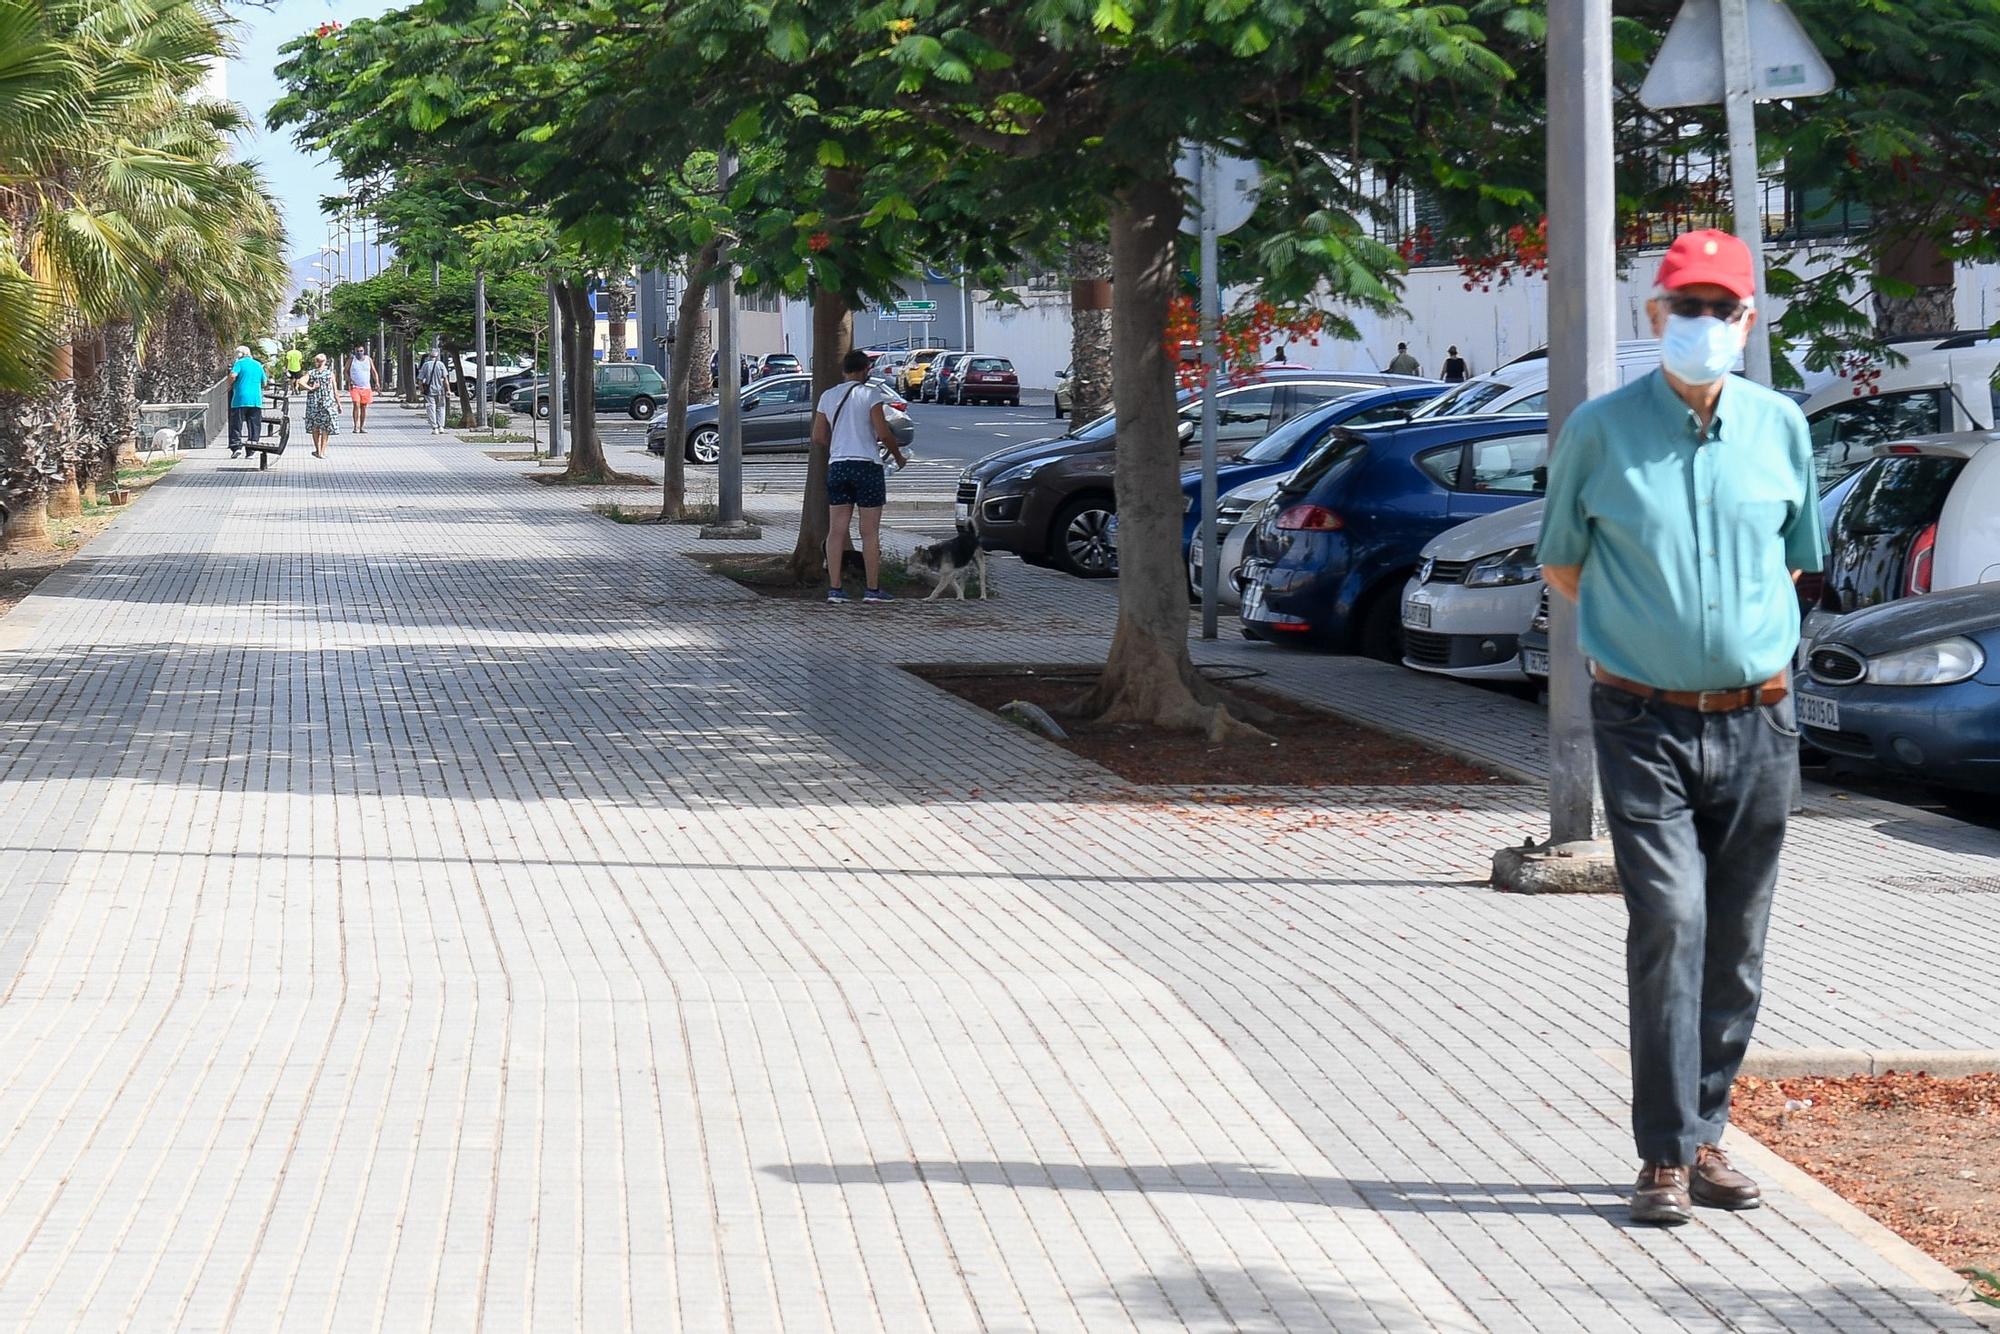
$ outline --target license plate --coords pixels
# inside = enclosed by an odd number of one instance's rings
[[[1239,612],[1240,618],[1247,621],[1261,619],[1264,614],[1265,588],[1261,582],[1251,582],[1244,588]]]
[[[1839,706],[1837,701],[1826,697],[1800,692],[1795,697],[1797,718],[1800,724],[1831,731],[1840,731]]]
[[[1522,650],[1522,664],[1524,672],[1530,675],[1546,677],[1550,674],[1550,657],[1546,651],[1529,648]]]
[[[960,522],[969,522],[971,517],[971,507],[969,503],[959,502],[954,505],[955,519]]]
[[[1403,605],[1403,623],[1409,627],[1427,630],[1430,626],[1432,609],[1429,603],[1412,600]]]

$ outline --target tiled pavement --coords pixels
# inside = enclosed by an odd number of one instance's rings
[[[1800,1199],[1662,1234],[1625,1226],[1622,1079],[1600,1053],[1623,1044],[1616,903],[1500,898],[1477,886],[1491,848],[1534,827],[1532,786],[1264,793],[1241,805],[1137,791],[894,670],[899,661],[1084,660],[1101,650],[1111,590],[1014,570],[995,604],[830,608],[757,599],[679,559],[691,532],[610,524],[470,447],[390,427],[264,472],[196,455],[0,627],[0,1327],[111,1329],[1280,1330],[1956,1329],[1973,1326]],[[1801,828],[1774,933],[1764,1041],[1777,1046],[1992,1047],[2000,1007],[1989,905],[2000,837],[1818,794]],[[1513,759],[1532,710],[1382,668],[1229,645],[1204,653],[1340,707]]]

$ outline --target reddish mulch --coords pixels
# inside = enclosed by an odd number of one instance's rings
[[[1067,742],[1054,743],[1135,783],[1173,785],[1269,785],[1315,787],[1500,784],[1513,781],[1442,752],[1344,719],[1284,697],[1236,684],[1218,683],[1225,694],[1254,702],[1278,715],[1276,722],[1258,724],[1271,739],[1251,737],[1213,743],[1204,735],[1165,732],[1147,726],[1079,721],[1066,715],[1096,681],[1092,667],[1058,666],[970,668],[919,665],[907,669],[948,692],[990,711],[1021,699],[1047,709],[1071,736]]]
[[[686,558],[767,598],[821,603],[826,595],[826,585],[818,577],[801,584],[791,571],[790,554],[726,553],[688,553]],[[929,591],[930,586],[911,577],[900,560],[884,555],[878,573],[879,585],[900,599]],[[844,589],[857,602],[864,593],[865,581],[858,553],[850,553],[854,560],[844,571]]]
[[[1743,1076],[1736,1083],[1731,1120],[1908,1241],[1955,1270],[1969,1267],[2000,1273],[2000,1074],[1934,1077],[1918,1072],[1892,1072],[1882,1075],[1772,1079]]]

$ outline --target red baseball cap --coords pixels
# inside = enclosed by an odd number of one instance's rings
[[[1662,262],[1656,281],[1660,288],[1670,290],[1698,284],[1713,284],[1724,288],[1742,300],[1754,296],[1755,286],[1752,260],[1748,247],[1734,235],[1715,229],[1702,229],[1682,234],[1672,242]]]

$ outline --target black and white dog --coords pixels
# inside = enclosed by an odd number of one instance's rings
[[[949,587],[961,601],[966,597],[966,585],[973,574],[977,573],[982,601],[990,596],[990,578],[987,556],[973,537],[961,534],[949,540],[918,548],[908,557],[907,567],[932,579],[935,586],[925,600],[937,600]]]

